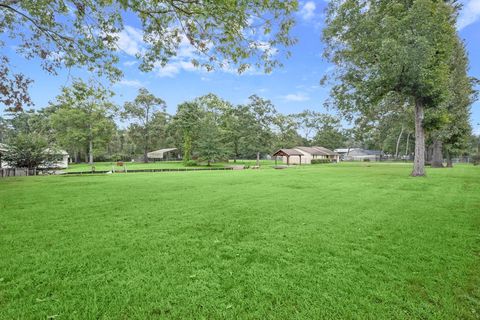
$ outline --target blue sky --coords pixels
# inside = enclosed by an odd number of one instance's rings
[[[292,57],[284,61],[284,66],[267,75],[254,71],[241,75],[225,71],[206,72],[193,67],[190,62],[192,51],[187,45],[181,46],[180,55],[164,68],[157,68],[149,73],[143,73],[138,70],[134,54],[142,48],[141,32],[135,22],[127,19],[125,31],[121,34],[119,45],[122,50],[120,66],[125,74],[124,79],[112,87],[116,94],[115,101],[120,104],[128,100],[132,100],[140,87],[145,87],[167,102],[167,111],[174,113],[179,103],[209,93],[214,93],[234,103],[244,103],[250,95],[255,94],[271,100],[282,113],[295,113],[307,109],[325,111],[322,106],[328,94],[329,89],[319,85],[319,79],[333,68],[321,58],[323,47],[321,40],[321,31],[324,24],[324,9],[327,3],[322,0],[301,2],[297,18],[298,22],[294,30],[294,35],[300,41],[292,49]],[[45,107],[60,91],[61,86],[70,84],[72,76],[78,76],[80,73],[62,71],[56,76],[45,74],[36,63],[15,58],[17,70],[23,71],[35,81],[31,87],[31,95],[37,108]],[[480,0],[463,0],[464,7],[458,22],[459,33],[466,43],[470,60],[470,75],[480,78]],[[472,125],[476,133],[480,133],[480,101],[472,106]]]

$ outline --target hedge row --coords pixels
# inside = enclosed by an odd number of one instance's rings
[[[311,164],[321,164],[329,163],[333,162],[329,159],[312,159],[311,162]]]

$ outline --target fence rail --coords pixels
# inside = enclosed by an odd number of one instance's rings
[[[106,170],[94,171],[63,172],[62,171],[61,175],[79,175],[98,174],[117,173],[115,174],[132,173],[161,172],[176,172],[199,171],[207,171],[234,170],[234,167],[214,167],[210,168],[164,168],[142,169],[137,169],[122,171],[118,171],[118,170],[114,172]],[[43,170],[23,168],[0,168],[0,178],[12,177],[27,176],[31,176],[47,174],[47,175],[56,172],[51,170]]]
[[[36,175],[40,172],[35,168],[31,169],[27,168],[0,168],[0,178],[12,177],[21,176],[29,176]]]
[[[117,174],[130,173],[134,173],[157,172],[175,172],[198,171],[209,171],[230,170],[234,170],[234,167],[214,167],[210,168],[172,168],[138,169],[129,169],[125,171],[120,171],[116,170],[115,172],[102,170],[103,171],[86,171],[70,172],[66,172],[63,174],[70,175],[96,174],[102,174],[113,173]]]

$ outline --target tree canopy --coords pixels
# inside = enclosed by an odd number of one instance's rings
[[[357,113],[369,113],[387,98],[393,95],[400,96],[407,103],[415,107],[416,145],[413,176],[424,176],[424,152],[425,148],[424,119],[425,108],[437,108],[448,99],[451,74],[451,65],[457,36],[455,28],[456,6],[449,2],[426,0],[366,1],[346,0],[330,2],[327,13],[327,26],[324,30],[323,37],[326,43],[325,57],[337,65],[330,103],[345,113],[351,116]]]
[[[201,1],[165,0],[158,1],[130,0],[69,1],[65,0],[42,1],[32,0],[0,0],[0,34],[14,42],[16,53],[28,59],[39,59],[44,70],[54,74],[61,68],[81,67],[113,81],[117,80],[123,75],[117,66],[118,39],[126,24],[124,16],[133,16],[141,27],[144,47],[136,56],[141,60],[140,69],[146,71],[165,64],[176,55],[182,43],[188,43],[199,56],[191,60],[193,64],[209,70],[217,68],[230,68],[242,72],[253,66],[261,68],[267,72],[280,65],[280,57],[290,55],[288,48],[296,42],[290,34],[294,22],[292,14],[299,7],[296,0]],[[27,88],[32,80],[26,75],[15,71],[6,52],[2,51],[0,73],[0,101],[8,108],[19,110],[32,103]],[[5,40],[0,41],[0,49],[6,46]]]

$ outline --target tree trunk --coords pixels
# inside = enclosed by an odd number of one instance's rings
[[[234,143],[234,163],[238,162],[237,161],[238,153],[238,147],[237,143]]]
[[[91,138],[89,141],[89,164],[92,165],[93,163],[93,142]]]
[[[446,151],[447,166],[448,168],[452,168],[453,166],[453,165],[450,153],[449,151]]]
[[[398,159],[399,146],[400,144],[401,138],[403,134],[404,130],[404,126],[402,125],[401,131],[398,137],[396,145],[395,158],[396,159]]]
[[[424,108],[423,103],[420,99],[416,99],[415,104],[415,146],[414,163],[413,170],[411,175],[415,177],[421,176],[425,176],[425,135],[423,126],[424,114]]]
[[[79,153],[76,149],[74,152],[74,161],[75,163],[79,163],[80,161],[79,157]]]
[[[409,153],[409,143],[410,137],[410,133],[409,131],[407,137],[406,146],[405,155],[408,155],[408,160],[410,160]]]
[[[144,150],[144,162],[147,163],[149,162],[148,157],[148,150],[146,147]]]
[[[192,140],[190,134],[187,132],[184,133],[184,138],[183,157],[183,162],[185,163],[191,160],[191,154]]]
[[[150,143],[149,134],[150,136],[149,117],[149,107],[146,112],[145,130],[145,134],[144,157],[144,162],[147,163],[149,162],[147,152],[148,154],[148,151]]]
[[[443,159],[442,146],[442,142],[440,139],[436,138],[435,137],[433,145],[433,149],[431,165],[432,168],[443,168]]]
[[[260,154],[261,153],[257,152],[257,156],[256,165],[259,166],[260,164]]]

